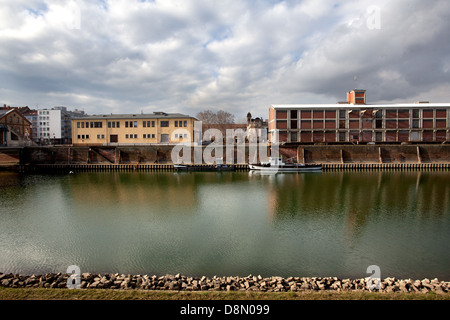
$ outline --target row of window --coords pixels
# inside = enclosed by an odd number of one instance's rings
[[[336,118],[336,114],[340,118],[344,118],[351,117],[349,118],[370,117],[381,118],[383,114],[382,110],[350,110],[289,110],[290,119],[307,118],[305,119],[316,118]],[[391,110],[385,110],[384,114],[386,118],[408,118],[412,115],[412,118],[420,118],[420,111],[422,111],[422,118],[447,118],[447,110],[445,109],[428,110],[414,109],[410,110],[406,109],[393,109]],[[287,119],[288,111],[286,110],[277,110],[276,115],[277,119]]]
[[[77,122],[77,128],[102,128],[102,122],[91,122],[85,121],[87,122]]]
[[[125,134],[125,139],[136,139],[138,138],[138,134]],[[155,138],[155,134],[143,134],[143,139],[153,139]],[[85,135],[77,135],[77,138],[80,139],[90,139],[89,133]],[[178,139],[183,138],[187,138],[187,134],[175,134],[175,138]],[[103,134],[98,134],[97,137],[97,139],[105,139],[105,135]]]
[[[287,132],[280,133],[280,141],[287,141],[288,137],[290,142],[333,142],[337,141],[341,142],[350,141],[361,141],[365,142],[374,141],[384,141],[393,142],[397,141],[401,142],[414,141],[437,141],[442,142],[446,140],[446,131],[444,130],[432,131],[432,130],[420,132],[410,132],[407,130],[394,130],[392,131],[381,132],[363,131],[351,131],[347,133],[345,132],[338,132],[338,133],[330,131],[326,132],[319,132],[307,131],[299,133],[293,132],[288,135]]]
[[[377,119],[373,121],[369,119],[357,120],[349,120],[348,123],[344,120],[339,120],[339,123],[335,120],[313,120],[313,122],[309,119],[300,121],[296,120],[290,120],[290,129],[308,128],[336,128],[337,122],[339,128],[357,128],[361,125],[364,128],[376,128],[380,129],[385,128],[393,128],[397,127],[402,128],[407,128],[411,126],[414,128],[447,128],[447,119],[438,119],[434,120],[430,119],[413,119],[410,124],[410,120],[385,119],[384,123],[382,119]],[[287,120],[277,120],[277,129],[288,129],[288,124]]]
[[[102,128],[102,122],[91,122],[85,121],[87,122],[77,122],[77,128]],[[126,128],[138,128],[138,121],[125,121],[124,124]],[[175,120],[173,125],[176,127],[187,127],[187,121]],[[108,121],[108,128],[120,128],[120,121]],[[142,127],[155,127],[155,120],[149,121],[142,121]],[[170,127],[170,121],[164,121],[160,121],[160,127]]]

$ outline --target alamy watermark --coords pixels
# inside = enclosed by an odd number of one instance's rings
[[[381,271],[379,266],[375,265],[371,265],[367,268],[366,273],[372,274],[368,277],[367,282],[367,288],[370,290],[380,290],[381,278]]]
[[[375,5],[372,5],[367,8],[367,11],[368,17],[366,21],[366,25],[369,30],[373,30],[377,29],[377,30],[381,29],[381,8]]]
[[[68,267],[66,272],[69,274],[69,278],[67,280],[67,288],[72,289],[80,289],[81,285],[81,272],[79,267],[75,265],[72,265]]]
[[[174,164],[207,164],[211,165],[218,162],[216,160],[225,158],[225,164],[231,165],[248,163],[249,164],[268,163],[270,158],[279,157],[278,131],[273,131],[269,142],[267,129],[257,128],[251,128],[246,130],[240,129],[225,129],[225,135],[221,130],[214,128],[208,129],[203,134],[201,121],[194,121],[194,138],[187,129],[179,128],[172,132],[171,141],[181,139],[172,150],[171,159]],[[204,147],[205,140],[207,144]]]

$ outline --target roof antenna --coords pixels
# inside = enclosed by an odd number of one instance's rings
[[[357,81],[358,79],[356,75],[354,77],[355,85],[355,89],[357,89]]]

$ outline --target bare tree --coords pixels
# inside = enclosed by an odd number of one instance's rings
[[[197,113],[196,118],[201,121],[205,124],[232,124],[235,122],[234,115],[228,112],[221,110],[217,111],[217,113],[214,112],[210,110],[207,110]]]
[[[205,124],[213,124],[217,123],[217,114],[210,110],[207,110],[197,113],[196,118],[200,121],[201,121]]]
[[[217,123],[220,124],[234,124],[235,120],[233,115],[231,113],[221,110],[220,109],[217,113]]]

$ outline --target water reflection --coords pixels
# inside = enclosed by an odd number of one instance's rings
[[[239,274],[362,277],[368,265],[375,264],[382,266],[382,272],[400,277],[448,277],[450,241],[450,172],[416,172],[333,172],[265,175],[242,172],[182,172],[131,172],[83,173],[61,176],[0,174],[0,272],[34,272],[63,271],[71,264],[78,264],[84,270],[94,272],[157,273],[179,273],[201,275],[222,275]]]
[[[350,173],[346,172],[331,172],[319,174],[282,174],[253,177],[268,185],[269,191],[268,206],[270,215],[274,220],[303,215],[317,216],[315,215],[345,214],[352,223],[363,224],[368,215],[408,215],[416,212],[421,218],[439,218],[446,214],[450,205],[450,175],[445,172],[438,173],[426,172],[407,172],[401,173],[375,172]]]

